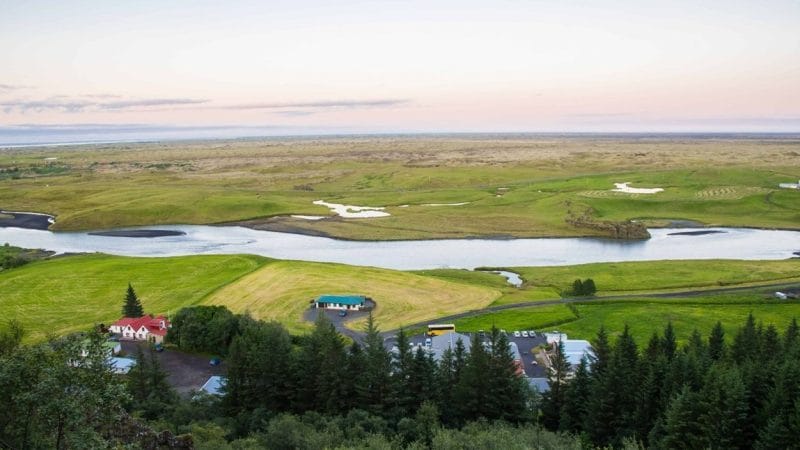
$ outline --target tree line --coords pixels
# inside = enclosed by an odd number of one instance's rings
[[[794,319],[781,335],[773,325],[762,326],[750,315],[744,325],[736,331],[730,343],[721,324],[717,323],[706,339],[695,331],[687,343],[679,350],[671,323],[661,335],[655,334],[641,350],[626,327],[613,344],[602,327],[594,340],[594,358],[583,358],[572,375],[568,375],[569,367],[561,345],[556,346],[550,378],[550,391],[544,396],[540,421],[548,429],[576,434],[587,444],[598,446],[619,446],[625,441],[633,440],[651,449],[757,449],[798,448],[796,437],[800,435],[800,342],[797,323]]]

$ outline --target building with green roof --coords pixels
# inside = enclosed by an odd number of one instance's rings
[[[315,300],[315,306],[318,308],[342,310],[353,310],[357,311],[363,308],[366,302],[366,297],[362,295],[322,295]]]

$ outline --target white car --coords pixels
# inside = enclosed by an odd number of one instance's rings
[[[425,346],[427,347],[431,347],[432,345],[432,339],[430,338],[426,338],[425,341]]]
[[[522,337],[526,337],[525,338],[529,337],[529,335],[528,331],[524,330],[521,333]]]
[[[529,333],[530,337],[535,338],[537,336],[535,331],[534,330],[530,330]]]
[[[521,335],[519,331],[514,331],[514,337],[520,337]]]

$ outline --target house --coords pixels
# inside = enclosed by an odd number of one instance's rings
[[[362,295],[322,295],[315,300],[315,308],[321,308],[339,310],[351,310],[358,311],[365,307],[366,297]]]
[[[204,384],[199,391],[204,392],[208,394],[218,396],[223,395],[222,389],[226,383],[226,378],[221,376],[211,376]]]
[[[448,333],[431,337],[430,351],[437,362],[441,360],[446,350],[450,349],[455,352],[456,345],[459,340],[461,341],[467,354],[470,351],[471,347],[470,337],[454,332],[450,332]]]
[[[591,358],[595,355],[589,341],[583,340],[563,340],[562,342],[565,354],[570,365],[573,370],[578,366],[584,357]]]
[[[168,319],[165,316],[161,315],[156,317],[148,316],[144,316],[137,318],[124,317],[112,324],[109,329],[112,333],[119,334],[123,339],[138,340],[143,340],[159,344],[162,343],[171,325]]]
[[[563,333],[560,333],[556,331],[555,331],[547,333],[543,333],[546,340],[547,344],[552,344],[561,341],[567,340],[567,335]]]

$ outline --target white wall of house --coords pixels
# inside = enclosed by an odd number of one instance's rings
[[[337,303],[318,303],[316,307],[320,308],[338,310],[352,310],[357,311],[361,309],[361,305],[345,305]]]

